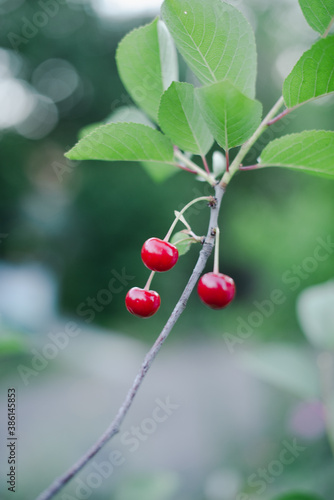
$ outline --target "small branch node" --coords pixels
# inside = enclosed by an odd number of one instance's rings
[[[212,196],[209,200],[208,203],[208,207],[212,208],[210,209],[215,209],[217,206],[218,201],[217,198]]]

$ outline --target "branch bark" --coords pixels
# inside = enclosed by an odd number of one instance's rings
[[[174,326],[184,310],[191,294],[198,280],[204,269],[208,259],[214,247],[215,235],[214,229],[218,226],[218,219],[221,203],[224,193],[224,189],[219,184],[215,186],[216,205],[211,208],[210,219],[208,233],[191,276],[179,300],[167,322],[153,346],[147,354],[133,383],[115,417],[106,431],[94,445],[66,472],[52,483],[45,491],[40,494],[36,500],[49,500],[55,496],[77,473],[81,471],[84,467],[112,437],[120,431],[120,427],[124,420],[141,385],[151,365]]]

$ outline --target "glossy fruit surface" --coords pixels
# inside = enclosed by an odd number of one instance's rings
[[[176,263],[178,259],[179,254],[177,248],[173,245],[167,242],[157,238],[149,238],[144,244],[141,251],[141,256],[144,263],[150,270],[160,272],[164,272],[170,270]]]
[[[221,273],[210,272],[202,276],[199,281],[197,289],[199,297],[205,304],[214,309],[221,309],[227,306],[233,299],[235,295],[235,284],[232,278]]]
[[[160,297],[158,293],[154,291],[150,290],[149,291],[136,287],[132,287],[128,292],[125,299],[126,308],[130,313],[139,317],[147,318],[155,314],[159,308],[161,303]]]

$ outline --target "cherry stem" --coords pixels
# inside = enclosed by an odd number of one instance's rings
[[[286,109],[274,118],[267,123],[268,126],[270,126],[277,122],[278,121],[283,118],[287,115],[292,111],[293,111],[293,108],[288,108]]]
[[[255,170],[261,168],[261,165],[257,164],[253,165],[247,166],[241,166],[240,165],[239,170],[244,171]]]
[[[192,231],[191,227],[184,217],[179,212],[175,210],[174,213],[175,217],[178,217],[181,223],[182,222],[190,233]]]
[[[206,159],[205,155],[200,156],[202,157],[202,159],[206,172],[210,175],[211,173]]]
[[[144,290],[149,291],[151,283],[152,283],[153,278],[155,274],[155,271],[152,271],[150,274],[146,284],[144,288]]]
[[[218,225],[215,229],[215,242],[214,261],[214,267],[213,272],[217,274],[219,273],[219,251],[220,235],[220,231]]]
[[[226,162],[226,172],[229,172],[230,161],[229,160],[229,152],[228,148],[225,152]]]
[[[169,229],[164,239],[164,241],[168,242],[174,230],[177,223],[180,219],[181,216],[194,204],[201,201],[208,201],[213,197],[200,197],[193,200],[186,205],[178,214]]]
[[[191,238],[197,242],[203,242],[203,240],[204,236],[199,236],[195,234],[191,229],[188,234]]]

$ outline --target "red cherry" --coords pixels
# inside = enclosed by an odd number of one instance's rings
[[[213,309],[221,309],[225,307],[233,300],[235,293],[235,284],[232,278],[221,273],[210,272],[202,276],[199,281],[197,289],[200,299],[207,305]]]
[[[128,292],[125,299],[126,309],[132,314],[144,318],[149,317],[155,314],[159,308],[161,303],[160,297],[158,293],[154,291],[142,289],[137,287],[132,287]]]
[[[141,251],[141,256],[144,263],[150,270],[160,272],[164,272],[170,270],[176,263],[178,259],[178,252],[177,248],[173,245],[167,242],[157,238],[149,238],[144,244]]]

